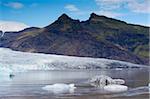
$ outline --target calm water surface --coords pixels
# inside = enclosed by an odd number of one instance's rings
[[[31,71],[19,73],[15,73],[15,77],[9,78],[9,76],[0,76],[0,99],[63,99],[113,99],[149,99],[149,90],[148,86],[149,80],[149,68],[142,68],[140,69],[125,69],[119,70],[113,69],[93,70],[65,70],[45,71]],[[107,75],[113,78],[120,78],[125,80],[126,84],[129,88],[129,90],[125,92],[121,93],[108,93],[98,88],[91,87],[88,83],[88,79],[92,78],[93,77],[97,75]],[[68,83],[73,83],[76,85],[77,89],[75,89],[73,93],[57,94],[52,93],[42,89],[42,87],[43,87],[47,85],[53,84],[55,83],[65,83],[70,84]]]

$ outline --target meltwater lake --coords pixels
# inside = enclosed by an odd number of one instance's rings
[[[148,85],[150,81],[149,80],[149,68],[143,67],[145,68],[141,68],[121,69],[109,69],[89,70],[43,70],[29,71],[17,73],[13,74],[16,75],[11,77],[5,75],[1,75],[0,80],[0,99],[149,99],[150,94]],[[88,82],[90,78],[91,78],[97,75],[105,75],[109,76],[113,78],[117,78],[124,79],[125,81],[125,85],[129,87],[127,91],[119,93],[112,93],[106,92],[102,89],[90,86]],[[65,93],[57,94],[50,91],[43,90],[42,87],[46,86],[47,85],[54,84],[57,83],[63,83],[67,84],[74,83],[77,88],[75,89],[70,93]]]

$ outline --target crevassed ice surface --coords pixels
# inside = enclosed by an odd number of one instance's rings
[[[126,62],[114,60],[107,59],[101,58],[95,58],[77,57],[68,56],[58,55],[47,54],[37,53],[32,53],[24,52],[14,51],[10,49],[6,48],[0,48],[0,73],[5,72],[3,73],[18,72],[29,70],[51,70],[58,69],[56,70],[69,69],[89,69],[106,68],[106,67],[108,68],[113,64],[121,66],[125,66],[134,67],[132,66],[140,67],[141,65],[134,64]]]

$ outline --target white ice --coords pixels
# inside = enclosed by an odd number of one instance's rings
[[[55,70],[72,69],[89,69],[104,68],[109,67],[109,66],[111,63],[120,64],[123,66],[125,65],[130,67],[134,66],[139,67],[141,67],[141,65],[134,64],[126,62],[114,60],[107,59],[101,58],[96,58],[78,57],[69,56],[57,55],[48,54],[36,53],[22,52],[18,51],[14,51],[10,49],[4,48],[0,48],[0,74],[3,73],[19,72],[31,70]]]
[[[60,94],[69,93],[73,93],[75,88],[77,88],[73,85],[75,84],[69,84],[57,83],[59,84],[47,85],[44,87],[41,88],[44,90],[46,90],[55,94]]]
[[[125,84],[125,81],[122,79],[114,79],[108,76],[104,75],[99,75],[97,76],[96,76],[90,79],[89,81],[92,86],[103,88],[105,86],[106,86],[110,84],[119,84],[117,85]]]
[[[110,84],[111,85],[104,86],[104,90],[106,90],[106,91],[115,93],[127,91],[128,89],[128,87],[124,85]]]

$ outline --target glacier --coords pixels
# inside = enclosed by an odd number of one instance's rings
[[[115,68],[120,67],[118,68],[123,68],[128,67],[126,68],[139,67],[146,67],[148,66],[135,64],[132,63],[115,60],[101,58],[97,58],[79,57],[70,56],[58,55],[50,54],[36,53],[22,52],[18,51],[14,51],[8,48],[0,48],[0,74],[8,74],[14,72],[21,72],[31,70],[56,70],[73,69],[94,69],[111,68]]]

